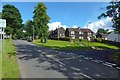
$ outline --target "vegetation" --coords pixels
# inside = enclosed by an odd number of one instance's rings
[[[117,53],[114,53],[105,57],[108,59],[106,60],[113,63],[116,63],[118,67],[119,65],[120,67],[120,52],[115,52]]]
[[[47,8],[44,3],[40,2],[40,4],[39,2],[37,6],[35,6],[35,9],[33,13],[34,13],[33,20],[35,28],[35,32],[38,34],[34,34],[39,36],[40,39],[41,37],[41,42],[43,42],[43,39],[46,43],[46,38],[48,35],[48,30],[49,28],[47,24],[49,23],[50,18],[47,14],[46,9],[47,11]]]
[[[95,47],[95,49],[99,49],[97,48],[102,49],[118,49],[118,47],[106,44],[97,42],[88,42],[87,40],[83,40],[79,42],[77,42],[77,41],[72,43],[68,41],[64,41],[54,40],[48,40],[48,43],[44,44],[39,42],[41,41],[38,40],[34,40],[34,42],[32,42],[41,46],[48,47],[55,49],[92,49],[92,47]]]
[[[98,33],[108,34],[109,29],[106,29],[106,30],[102,28],[100,28],[97,30],[97,34]]]
[[[7,26],[6,24],[7,27],[5,29],[6,34],[8,35],[12,35],[12,38],[16,38],[16,34],[17,36],[18,34],[19,29],[22,27],[22,22],[21,15],[19,11],[15,6],[8,4],[7,4],[3,6],[2,14],[2,18],[5,19],[6,19]]]
[[[99,19],[107,17],[111,17],[112,18],[113,26],[113,27],[115,30],[116,31],[120,33],[120,1],[115,1],[117,2],[110,2],[108,6],[106,8],[106,12],[101,14],[98,18]]]
[[[2,12],[0,12],[0,20],[2,17]]]
[[[7,39],[6,41],[5,39],[4,46],[2,57],[2,78],[19,78],[20,76],[18,64],[16,58],[16,53],[15,48],[13,44],[13,40]]]
[[[33,36],[33,27],[34,25],[32,20],[28,20],[25,24],[25,28],[26,34],[25,36],[30,36],[28,37]]]

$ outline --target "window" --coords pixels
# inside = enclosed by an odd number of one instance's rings
[[[74,39],[75,39],[75,35],[71,35],[71,38]]]
[[[83,39],[83,36],[79,36],[79,39]]]
[[[75,36],[71,36],[72,39],[75,39]]]
[[[62,36],[62,34],[59,35]]]
[[[71,31],[71,34],[74,34],[74,31]]]
[[[83,32],[81,31],[79,31],[79,34],[83,34]]]
[[[88,34],[93,34],[89,32]]]

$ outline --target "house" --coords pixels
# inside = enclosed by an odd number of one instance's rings
[[[100,33],[96,33],[96,38],[99,38],[107,40],[107,38],[108,34]]]
[[[90,39],[93,35],[93,31],[89,30],[91,29],[83,28],[66,28],[65,35],[65,36],[70,38],[73,39],[89,39],[90,41]]]
[[[108,42],[109,41],[120,42],[120,34],[118,34],[114,32],[110,33],[107,37]]]
[[[50,31],[49,33],[50,33],[49,37],[52,38],[61,38],[65,37],[65,29],[63,27],[59,27],[61,28],[58,28],[55,30]]]

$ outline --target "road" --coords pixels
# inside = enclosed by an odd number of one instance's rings
[[[55,50],[47,48],[41,47],[38,46],[28,42],[21,40],[16,40],[14,41],[17,52],[18,62],[20,66],[21,76],[21,78],[85,78],[94,79],[103,78],[107,78],[108,80],[112,78],[113,79],[117,80],[117,79],[119,75],[119,71],[115,68],[106,66],[99,63],[96,63],[90,60],[85,59],[81,57],[79,57],[71,53],[62,51]]]

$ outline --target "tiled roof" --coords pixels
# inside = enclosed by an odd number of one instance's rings
[[[91,29],[83,28],[66,28],[70,31],[77,31],[90,32],[94,32],[90,30]]]

